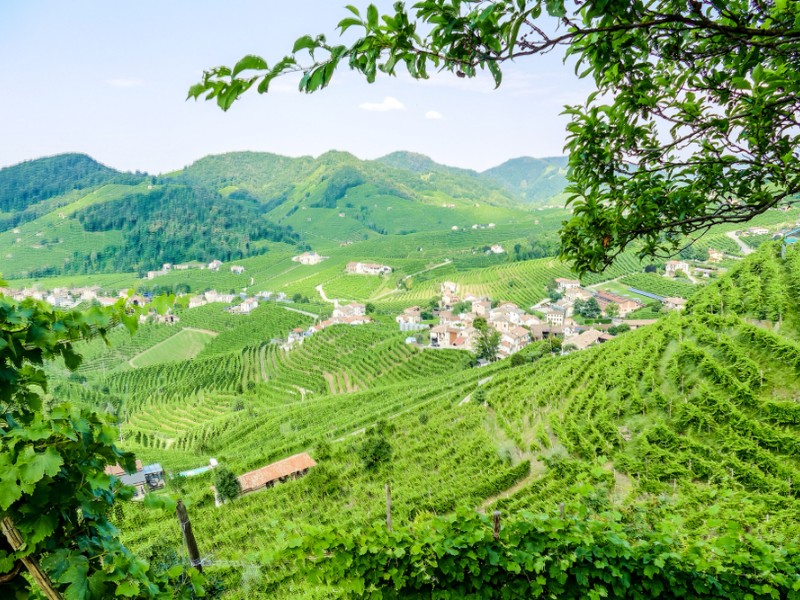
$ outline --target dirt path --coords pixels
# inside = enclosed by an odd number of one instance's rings
[[[481,386],[490,381],[493,377],[494,376],[489,376],[479,380],[477,383],[478,386]],[[459,406],[463,405],[470,401],[471,399],[472,394],[470,393],[464,398],[459,402]]]
[[[421,270],[414,273],[409,274],[402,277],[400,281],[403,281],[410,278],[448,265],[452,263],[452,259],[445,259],[443,262]]]
[[[320,295],[323,301],[325,302],[334,304],[334,307],[337,307],[339,303],[337,299],[330,299],[325,292],[322,284],[315,286],[315,289]]]
[[[304,311],[286,306],[282,306],[283,309],[293,312],[311,317],[315,319],[319,319],[319,315],[310,312]]]
[[[189,327],[183,327],[182,330],[193,331],[194,331],[207,334],[212,336],[215,337],[219,335],[219,333],[211,330],[197,328]]]
[[[746,256],[754,252],[754,249],[745,243],[738,235],[738,231],[728,231],[725,235],[736,242],[739,246],[741,250],[743,255]]]

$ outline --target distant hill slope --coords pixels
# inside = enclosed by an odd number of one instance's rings
[[[193,504],[193,527],[223,565],[255,560],[264,573],[261,587],[253,587],[248,598],[346,598],[344,591],[297,578],[291,568],[269,560],[290,536],[308,526],[326,525],[342,531],[368,528],[385,518],[384,484],[391,480],[393,521],[398,529],[430,514],[451,514],[457,507],[501,512],[504,521],[523,511],[540,511],[579,522],[616,513],[624,532],[633,539],[653,531],[667,531],[677,542],[675,559],[694,542],[702,542],[710,556],[734,540],[742,541],[742,564],[770,545],[786,550],[786,562],[796,564],[800,517],[800,404],[800,352],[798,320],[800,249],[768,244],[697,294],[684,314],[675,314],[598,346],[564,356],[548,354],[544,343],[526,350],[524,365],[508,359],[483,368],[468,368],[465,356],[407,347],[392,325],[332,329],[287,353],[265,344],[218,356],[136,370],[70,389],[86,401],[108,402],[99,392],[94,401],[88,391],[105,389],[123,400],[127,418],[122,430],[125,448],[172,471],[205,465],[212,455],[237,475],[305,450],[319,463],[306,477],[239,498],[219,509],[209,493],[210,477],[187,480],[185,498]],[[129,502],[123,535],[142,554],[159,541],[177,548],[180,538],[166,538],[162,516]],[[361,460],[371,427],[382,419],[390,424],[391,458],[372,471]],[[234,590],[244,570],[233,567],[218,570]],[[602,557],[613,566],[615,556]]]
[[[501,185],[516,196],[523,202],[529,204],[546,204],[552,199],[562,193],[567,184],[566,175],[567,157],[536,158],[526,157],[519,157],[482,172],[482,176]]]
[[[141,180],[143,176],[123,173],[105,166],[84,154],[63,154],[24,162],[0,170],[0,232],[32,219],[48,210],[37,210],[37,205],[57,196],[76,190],[90,189],[114,181],[125,181],[130,182]]]

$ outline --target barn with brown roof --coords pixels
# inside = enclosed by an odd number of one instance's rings
[[[238,477],[242,494],[273,486],[277,483],[303,476],[313,467],[317,464],[307,453],[300,453],[244,474]]]

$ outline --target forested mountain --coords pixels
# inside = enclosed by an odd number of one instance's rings
[[[266,241],[296,243],[299,237],[290,228],[274,224],[265,217],[258,202],[254,200],[221,196],[207,189],[173,185],[169,186],[155,186],[152,191],[127,195],[112,201],[91,205],[76,212],[75,216],[87,232],[119,231],[123,233],[123,244],[111,246],[91,256],[76,253],[66,268],[67,272],[142,271],[162,264],[192,261],[209,262],[214,259],[228,261],[259,253],[265,248],[255,242]]]
[[[531,204],[539,204],[556,203],[553,199],[562,193],[567,184],[566,177],[567,157],[542,158],[520,157],[508,161],[496,167],[484,171],[482,175],[499,184],[512,193],[523,202]]]
[[[48,208],[37,210],[39,203],[74,190],[87,190],[113,181],[130,183],[142,180],[143,176],[120,172],[105,166],[84,154],[64,154],[28,161],[9,167],[0,169],[0,232],[47,212]]]

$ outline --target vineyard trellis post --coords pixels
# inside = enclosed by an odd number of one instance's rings
[[[392,508],[391,499],[391,492],[390,483],[385,484],[386,500],[386,516],[387,530],[390,534],[393,530],[392,523],[392,516],[391,512]]]
[[[498,509],[493,512],[493,536],[495,540],[499,540],[500,536],[500,527],[501,513]]]
[[[32,578],[42,591],[48,600],[62,600],[62,596],[59,593],[53,586],[48,576],[41,568],[35,556],[30,555],[20,558],[21,561],[30,573]],[[11,547],[14,552],[24,550],[26,543],[10,517],[7,516],[2,519],[2,531]]]
[[[176,507],[176,512],[181,529],[185,542],[190,560],[191,566],[197,568],[198,572],[202,572],[202,564],[197,543],[193,533],[191,525],[186,508],[181,499],[178,499]]]

